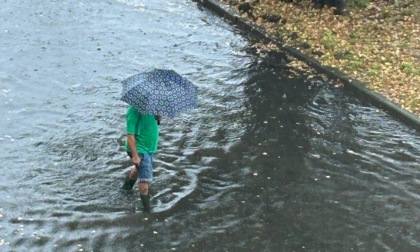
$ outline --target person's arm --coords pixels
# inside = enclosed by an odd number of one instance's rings
[[[136,148],[136,143],[135,136],[131,134],[127,134],[127,140],[130,151],[132,155],[132,157],[131,159],[134,165],[139,166],[141,161]]]

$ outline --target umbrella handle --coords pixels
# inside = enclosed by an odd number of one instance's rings
[[[159,115],[155,115],[155,119],[156,119],[158,125],[160,125],[160,124],[162,117]]]

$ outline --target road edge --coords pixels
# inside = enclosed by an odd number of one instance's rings
[[[242,30],[258,37],[265,42],[270,42],[275,44],[280,48],[297,59],[304,62],[319,72],[328,76],[329,78],[339,80],[345,84],[344,87],[367,99],[373,105],[383,109],[395,118],[412,127],[418,131],[420,131],[420,118],[415,114],[405,110],[395,103],[391,101],[381,94],[367,88],[367,86],[357,80],[350,78],[338,70],[321,64],[316,60],[302,53],[296,49],[289,46],[285,46],[276,38],[268,35],[262,27],[257,26],[242,18],[232,11],[228,6],[224,6],[215,0],[191,0],[200,4],[214,13],[227,20]]]

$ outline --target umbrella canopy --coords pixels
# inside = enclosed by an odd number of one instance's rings
[[[152,70],[140,73],[132,76],[122,81],[123,87],[121,100],[136,108],[140,113],[145,115],[147,114],[160,115],[170,117],[174,117],[181,113],[197,107],[197,99],[198,89],[191,82],[172,70],[156,69],[152,69]]]

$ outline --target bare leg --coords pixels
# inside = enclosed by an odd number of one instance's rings
[[[138,176],[138,172],[136,168],[134,168],[136,167],[132,168],[130,172],[129,177],[131,180],[137,180]]]
[[[138,184],[139,190],[141,195],[148,195],[149,193],[149,183],[145,182],[141,182]]]

